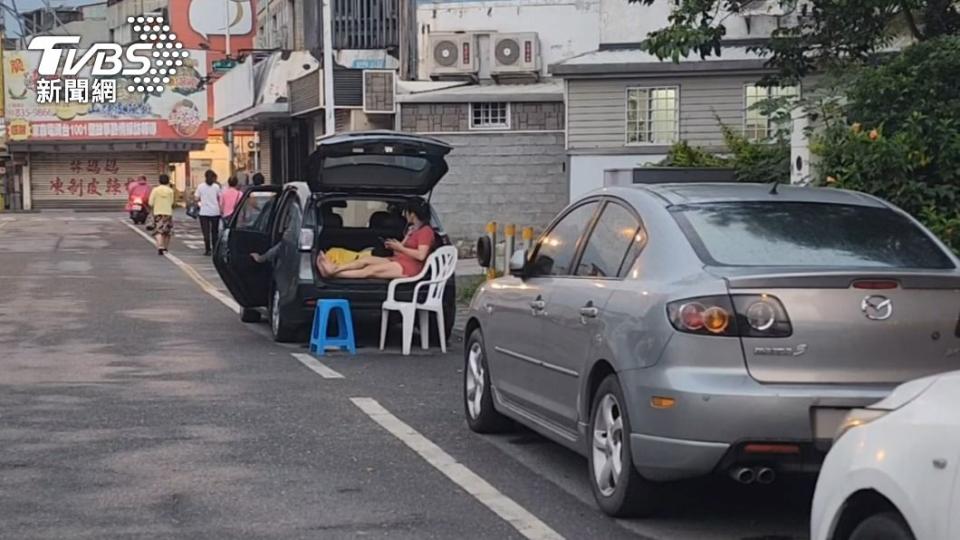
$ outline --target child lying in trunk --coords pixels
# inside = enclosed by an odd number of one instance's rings
[[[337,265],[321,250],[316,262],[320,274],[325,278],[362,279],[370,278],[383,279],[391,279],[414,276],[420,273],[435,241],[435,234],[429,223],[431,213],[428,203],[418,199],[409,201],[404,207],[403,215],[409,226],[405,237],[402,242],[394,239],[389,239],[384,242],[384,246],[394,252],[393,256],[387,258],[370,256],[362,257],[343,265]]]

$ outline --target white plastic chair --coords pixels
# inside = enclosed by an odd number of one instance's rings
[[[446,283],[455,272],[457,260],[457,249],[452,246],[442,246],[429,255],[420,274],[414,277],[393,279],[388,286],[387,298],[382,307],[380,350],[384,349],[387,333],[389,311],[400,311],[402,318],[402,355],[410,355],[415,316],[419,310],[420,322],[421,347],[425,350],[429,348],[429,315],[431,311],[436,314],[441,347],[442,352],[446,353],[446,337],[443,307],[443,296]],[[398,285],[418,282],[414,288],[411,302],[401,302],[396,299],[396,289]],[[425,298],[420,302],[420,293],[423,288],[427,288]],[[429,280],[422,281],[428,274]]]

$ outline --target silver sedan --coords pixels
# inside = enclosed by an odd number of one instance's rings
[[[816,472],[838,425],[848,411],[877,401],[903,380],[960,368],[960,262],[937,238],[907,214],[873,196],[840,190],[747,184],[678,184],[611,188],[589,194],[563,211],[529,253],[515,253],[509,276],[487,282],[473,298],[466,331],[464,401],[468,425],[477,432],[497,432],[515,421],[587,456],[595,497],[603,511],[616,516],[651,514],[661,483],[718,472],[744,483],[772,483],[780,473]]]

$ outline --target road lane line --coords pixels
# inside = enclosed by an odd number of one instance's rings
[[[364,397],[355,397],[350,400],[373,420],[413,450],[431,465],[515,528],[525,537],[531,539],[561,539],[564,538],[531,513],[499,491],[482,478],[460,463],[435,444],[381,406],[375,399]]]
[[[328,379],[344,379],[343,375],[323,364],[311,355],[303,353],[291,353],[293,357],[305,366],[322,377]]]
[[[232,299],[222,293],[212,284],[201,275],[194,268],[177,257],[167,252],[164,256],[176,265],[207,293],[219,301],[238,315],[241,311],[241,307]],[[153,245],[155,245],[155,240],[135,226],[124,221],[120,222],[144,238]]]

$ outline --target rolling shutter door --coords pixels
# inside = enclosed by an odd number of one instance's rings
[[[127,200],[126,183],[140,175],[146,175],[151,184],[156,184],[157,177],[162,171],[161,153],[139,153],[111,154],[97,153],[75,154],[31,153],[30,158],[30,170],[33,208],[59,208],[122,209]]]
[[[258,131],[259,145],[258,149],[259,155],[259,169],[257,172],[264,174],[267,184],[272,183],[271,170],[271,130]]]

